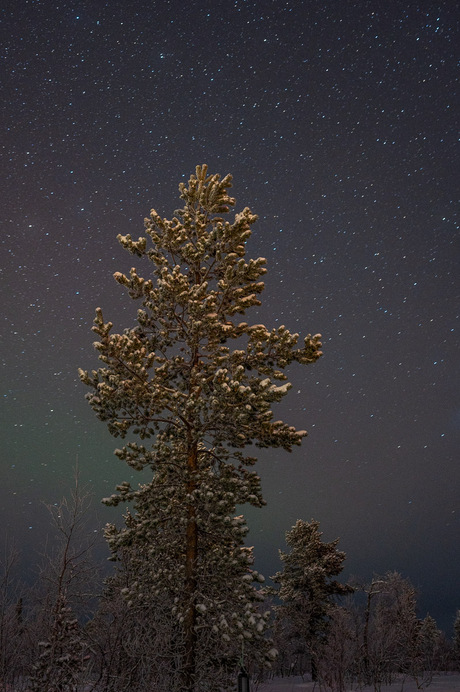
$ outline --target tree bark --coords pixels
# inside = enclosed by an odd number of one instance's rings
[[[187,509],[186,544],[185,559],[185,582],[184,586],[186,607],[186,611],[184,621],[185,649],[183,669],[184,690],[191,692],[195,691],[196,641],[196,588],[197,584],[196,575],[198,544],[198,534],[196,516],[196,509],[193,502],[189,502]],[[187,491],[191,495],[196,488],[197,454],[197,447],[196,442],[189,446],[187,463],[189,476]]]

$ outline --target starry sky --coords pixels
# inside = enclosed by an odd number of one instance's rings
[[[117,233],[139,235],[152,206],[169,219],[180,204],[177,183],[187,180],[197,164],[207,163],[211,173],[233,174],[237,211],[248,205],[260,217],[248,246],[248,256],[266,256],[268,271],[262,306],[246,317],[271,327],[285,324],[291,331],[323,333],[324,357],[316,364],[289,370],[293,387],[276,414],[310,434],[295,452],[263,451],[258,464],[268,507],[247,512],[258,567],[267,577],[278,569],[278,548],[285,549],[284,534],[298,518],[319,520],[326,541],[338,538],[347,556],[344,578],[398,570],[420,590],[420,615],[430,612],[449,633],[460,601],[460,508],[458,363],[459,305],[457,101],[458,11],[454,2],[275,0],[205,0],[198,2],[123,0],[20,0],[1,9],[1,315],[2,396],[0,513],[3,532],[20,543],[24,565],[32,564],[49,526],[42,502],[55,503],[68,489],[77,458],[82,482],[95,494],[93,526],[112,520],[116,511],[99,507],[99,500],[134,473],[112,455],[117,444],[88,407],[76,368],[97,366],[90,329],[97,305],[119,330],[132,324],[137,307],[111,277],[114,271],[128,271],[134,260],[116,242]]]

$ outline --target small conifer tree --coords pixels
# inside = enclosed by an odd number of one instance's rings
[[[37,660],[33,666],[28,689],[33,692],[75,692],[80,686],[80,681],[87,661],[85,655],[86,645],[78,622],[67,603],[64,594],[60,594],[51,615],[52,621],[48,640],[40,641],[38,645],[40,652]]]
[[[293,638],[304,644],[310,652],[312,664],[312,677],[316,680],[316,649],[327,629],[328,617],[333,609],[336,597],[345,595],[352,592],[352,587],[340,583],[331,577],[341,574],[346,556],[344,552],[337,550],[338,539],[329,543],[323,543],[318,521],[307,522],[299,519],[286,535],[286,542],[291,552],[280,552],[280,557],[284,564],[283,569],[271,578],[281,586],[277,593],[282,602],[277,608],[277,618],[279,626],[287,626]]]
[[[283,370],[294,361],[303,364],[315,362],[321,354],[320,334],[305,337],[303,346],[297,347],[299,337],[283,326],[270,330],[261,324],[251,325],[237,318],[259,304],[266,259],[246,259],[246,245],[257,217],[247,207],[231,221],[224,218],[236,201],[228,195],[232,176],[208,175],[207,166],[198,166],[188,183],[179,186],[183,206],[170,221],[153,210],[145,223],[145,235],[134,241],[129,234],[117,239],[134,257],[150,263],[150,277],[142,278],[133,267],[128,275],[116,272],[115,279],[126,288],[131,298],[140,302],[136,326],[116,335],[97,307],[94,330],[100,339],[95,345],[104,366],[96,371],[79,371],[81,380],[92,389],[87,397],[98,418],[106,422],[112,435],[131,439],[114,453],[135,470],[152,469],[152,480],[136,489],[124,481],[105,504],[133,503],[121,530],[109,525],[106,534],[114,557],[125,549],[131,551],[131,560],[138,561],[139,578],[127,588],[127,597],[134,606],[149,597],[159,599],[169,613],[170,667],[163,661],[163,671],[169,670],[168,690],[223,689],[243,644],[252,657],[271,658],[263,636],[268,617],[259,612],[259,595],[253,584],[263,580],[252,568],[252,551],[242,545],[247,528],[243,517],[235,517],[235,506],[247,503],[260,508],[264,503],[258,475],[250,468],[257,459],[244,453],[246,445],[292,449],[307,434],[273,418],[272,405],[286,395],[290,387]],[[228,671],[218,679],[216,671]]]

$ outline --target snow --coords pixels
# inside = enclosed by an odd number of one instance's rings
[[[324,687],[320,687],[319,683],[314,683],[310,681],[303,681],[301,676],[293,676],[284,678],[276,678],[268,682],[258,685],[251,684],[251,692],[330,692],[330,688]],[[427,688],[425,684],[421,689],[431,692],[460,692],[460,673],[448,674],[435,675]],[[404,681],[401,679],[394,682],[393,685],[382,685],[379,692],[420,692],[414,680],[407,679]],[[353,686],[345,686],[346,692],[375,692],[373,686],[368,686],[360,688],[356,684]],[[94,692],[95,688],[92,685],[84,686],[84,692]],[[15,692],[15,690],[7,686],[6,688],[7,692]]]
[[[330,688],[320,687],[319,683],[314,683],[310,681],[303,681],[301,676],[295,676],[284,678],[277,678],[253,688],[259,692],[326,692]],[[460,673],[453,674],[435,675],[427,688],[425,684],[422,689],[426,689],[430,692],[460,692]],[[410,679],[400,680],[395,681],[393,685],[382,685],[380,689],[383,692],[419,692],[415,681]],[[368,686],[360,688],[356,685],[345,685],[346,692],[374,692],[374,686]]]

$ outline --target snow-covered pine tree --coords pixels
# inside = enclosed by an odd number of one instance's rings
[[[67,602],[65,594],[59,594],[51,615],[50,631],[46,640],[39,642],[39,656],[32,668],[28,688],[29,692],[75,692],[81,688],[81,680],[87,663],[86,646],[80,626]]]
[[[342,596],[354,591],[351,587],[340,583],[331,577],[341,574],[346,556],[344,552],[337,550],[338,539],[328,543],[321,541],[322,534],[319,530],[319,522],[314,520],[307,522],[299,519],[286,535],[286,542],[291,552],[280,552],[280,557],[284,564],[283,570],[272,577],[273,581],[280,585],[277,594],[283,603],[277,609],[278,628],[288,627],[291,636],[306,646],[311,656],[312,666],[312,677],[316,680],[316,664],[315,657],[317,646],[327,629],[328,616],[334,607],[337,596]]]
[[[270,330],[261,324],[250,325],[237,317],[260,303],[266,259],[245,259],[246,247],[256,217],[247,207],[230,222],[224,218],[236,201],[227,194],[232,182],[231,176],[208,175],[206,165],[197,167],[187,186],[182,182],[179,187],[184,204],[171,221],[161,217],[154,209],[145,221],[145,235],[134,241],[130,235],[118,236],[119,243],[140,260],[149,260],[151,276],[143,279],[133,267],[128,276],[117,272],[114,278],[127,289],[131,298],[141,302],[136,327],[112,335],[112,323],[104,321],[102,310],[97,307],[94,330],[100,339],[95,345],[104,366],[95,372],[79,371],[81,380],[93,390],[86,396],[93,409],[114,436],[132,436],[130,441],[114,453],[134,469],[152,469],[152,481],[135,489],[123,482],[106,504],[133,503],[134,512],[127,515],[124,529],[108,528],[107,537],[115,559],[118,552],[131,547],[138,556],[140,580],[128,590],[130,603],[141,602],[150,593],[170,607],[171,651],[169,691],[224,688],[226,678],[216,678],[218,669],[230,670],[241,643],[266,656],[263,634],[267,619],[258,611],[258,596],[253,584],[262,578],[251,569],[252,553],[242,545],[247,528],[242,517],[235,517],[235,506],[247,503],[259,507],[264,504],[258,475],[250,469],[257,459],[242,452],[247,445],[290,449],[306,434],[281,421],[273,421],[272,404],[281,400],[291,388],[283,371],[291,362],[314,363],[321,354],[320,334],[305,337],[302,347],[297,347],[299,337],[283,326]]]

